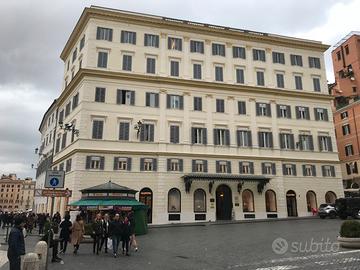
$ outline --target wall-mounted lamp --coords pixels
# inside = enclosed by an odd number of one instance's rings
[[[65,124],[64,126],[64,123],[60,121],[58,122],[60,129],[63,129],[65,131],[70,131],[77,136],[79,136],[79,130],[77,129],[75,129],[75,125],[73,123]]]

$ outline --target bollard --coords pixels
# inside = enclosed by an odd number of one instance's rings
[[[39,266],[40,262],[37,254],[35,253],[28,253],[24,256],[23,265],[22,269],[25,270],[39,270]]]
[[[39,268],[40,270],[44,270],[46,266],[47,250],[47,243],[44,241],[40,241],[35,245],[35,249],[34,251],[38,256],[40,262],[39,264]]]

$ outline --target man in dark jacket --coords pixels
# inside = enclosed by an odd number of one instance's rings
[[[103,233],[103,229],[102,218],[100,213],[98,213],[93,223],[92,224],[92,235],[94,240],[93,245],[93,253],[99,255],[100,246],[101,240]]]
[[[123,253],[124,255],[126,251],[126,256],[130,256],[129,253],[129,244],[131,232],[131,225],[129,221],[127,216],[125,216],[123,221],[122,222],[122,245]]]
[[[122,236],[122,224],[120,220],[120,215],[118,214],[116,214],[113,221],[110,225],[110,234],[112,238],[113,250],[114,257],[116,258],[117,256],[118,247]]]
[[[107,252],[107,247],[108,243],[107,243],[109,235],[109,231],[110,223],[109,216],[107,213],[104,215],[104,219],[102,221],[103,233],[100,248],[100,252],[104,244],[105,252],[106,254]]]
[[[21,217],[17,217],[14,221],[15,225],[11,230],[10,235],[9,233],[8,245],[9,245],[8,249],[7,256],[9,260],[10,268],[10,270],[20,270],[21,264],[21,260],[20,256],[25,254],[25,243],[24,239],[23,230],[25,223],[25,222]]]

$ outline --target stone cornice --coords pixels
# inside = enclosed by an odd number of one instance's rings
[[[143,14],[123,11],[103,8],[99,7],[91,7],[89,8],[85,8],[70,36],[60,56],[60,57],[64,62],[65,60],[74,46],[88,21],[91,18],[110,21],[123,22],[130,24],[149,26],[162,29],[166,29],[185,32],[188,32],[238,40],[249,41],[281,46],[297,48],[323,52],[327,50],[329,46],[316,41],[288,37],[272,34],[262,33],[258,32],[206,24],[187,21]]]

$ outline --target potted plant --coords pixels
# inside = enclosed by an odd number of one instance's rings
[[[340,236],[338,237],[338,241],[341,247],[350,248],[360,248],[360,222],[354,220],[344,221],[343,223],[340,230]]]

